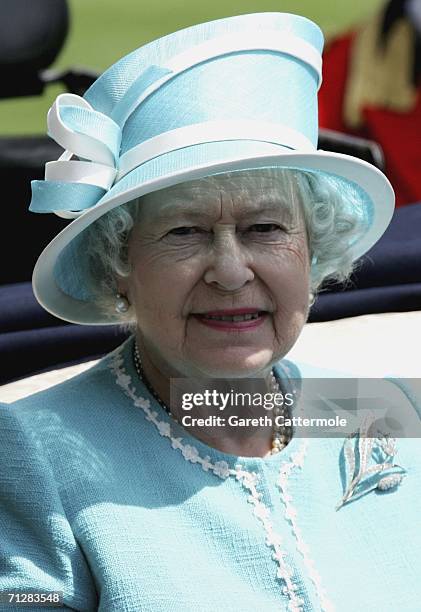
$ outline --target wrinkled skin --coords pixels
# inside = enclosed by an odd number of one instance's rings
[[[291,203],[294,195],[284,194],[273,174],[253,171],[258,179],[253,182],[253,172],[245,185],[233,184],[225,174],[203,188],[199,181],[169,188],[143,198],[140,213],[129,239],[129,258],[132,268],[131,276],[120,280],[119,290],[126,294],[137,315],[139,341],[145,368],[152,367],[164,376],[239,377],[265,375],[273,364],[287,353],[296,341],[307,318],[309,305],[309,257],[305,227],[298,201]],[[269,312],[263,324],[249,331],[215,330],[200,323],[192,314],[243,307],[253,307]]]

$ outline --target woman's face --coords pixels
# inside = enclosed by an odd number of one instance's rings
[[[297,197],[280,187],[280,177],[269,171],[252,171],[245,176],[221,175],[210,180],[187,183],[143,197],[138,218],[129,238],[129,258],[132,268],[131,275],[120,284],[120,290],[126,293],[136,313],[142,345],[156,366],[170,375],[213,377],[217,378],[262,375],[293,346],[307,318],[309,305],[309,260],[305,227]]]

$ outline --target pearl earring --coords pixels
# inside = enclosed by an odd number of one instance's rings
[[[119,293],[116,294],[115,306],[115,310],[116,312],[121,314],[125,313],[129,310],[130,304],[126,296],[123,295]]]
[[[312,292],[310,292],[309,295],[309,305],[312,306],[314,304],[315,300],[315,294]]]

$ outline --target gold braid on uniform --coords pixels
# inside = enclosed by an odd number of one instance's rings
[[[404,113],[412,110],[416,102],[417,91],[412,79],[415,50],[416,32],[412,24],[405,16],[398,19],[393,24],[383,44],[380,43],[381,31],[385,8],[360,28],[354,41],[351,52],[349,73],[345,90],[344,107],[344,120],[349,127],[358,128],[363,125],[363,107],[370,106],[385,108]]]

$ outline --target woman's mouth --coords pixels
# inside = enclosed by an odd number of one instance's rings
[[[209,327],[216,329],[220,329],[225,331],[232,330],[236,331],[256,328],[263,323],[268,313],[266,311],[247,309],[242,310],[234,311],[222,311],[199,314],[195,314],[194,317],[201,323]]]

